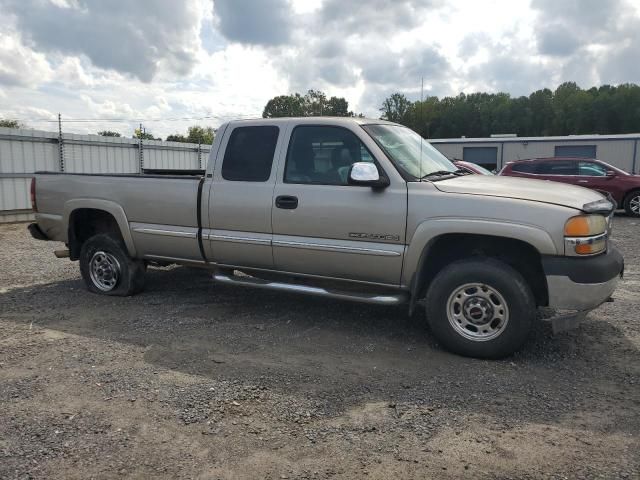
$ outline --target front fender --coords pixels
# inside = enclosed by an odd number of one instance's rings
[[[408,245],[405,257],[403,272],[403,285],[410,285],[413,277],[420,265],[421,257],[426,248],[433,240],[442,235],[449,234],[470,234],[509,238],[522,241],[531,245],[542,255],[558,255],[557,249],[550,234],[538,226],[496,220],[492,219],[474,218],[440,217],[426,220],[418,225]]]
[[[112,215],[115,219],[130,256],[135,259],[136,253],[135,245],[132,238],[127,218],[124,209],[118,204],[114,202],[100,199],[84,198],[68,200],[64,205],[63,216],[63,223],[68,229],[70,217],[73,211],[80,209],[92,209],[104,211]]]

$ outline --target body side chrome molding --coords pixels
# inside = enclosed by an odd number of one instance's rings
[[[163,229],[143,227],[135,227],[131,230],[136,233],[151,234],[155,235],[168,236],[182,238],[190,238],[197,239],[197,232],[180,231],[174,230]]]
[[[274,240],[272,245],[275,247],[286,247],[335,252],[383,256],[401,256],[402,253],[390,250],[377,249],[361,247],[354,247],[329,244],[320,244],[305,242]]]
[[[271,240],[269,239],[253,237],[216,234],[207,234],[203,233],[203,238],[205,238],[214,241],[222,241],[234,243],[241,243],[263,245],[271,245]]]

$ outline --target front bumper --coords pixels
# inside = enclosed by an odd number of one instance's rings
[[[588,313],[610,299],[624,271],[624,260],[619,251],[611,245],[606,253],[592,257],[581,258],[571,257],[547,256],[542,259],[543,267],[547,281],[549,301],[549,306],[557,311],[557,315],[549,319],[552,323],[554,332],[565,330],[575,327]]]

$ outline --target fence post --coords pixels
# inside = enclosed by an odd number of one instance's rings
[[[59,129],[58,133],[59,159],[59,172],[65,172],[64,153],[64,146],[62,132],[61,115],[59,112],[58,117],[58,125]]]
[[[143,139],[139,137],[138,147],[138,151],[139,169],[139,173],[142,174],[144,169],[144,158],[143,143]]]

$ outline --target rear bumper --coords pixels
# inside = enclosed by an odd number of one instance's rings
[[[28,227],[28,231],[29,231],[32,237],[38,240],[49,240],[49,239],[36,223],[31,223]]]
[[[551,319],[554,331],[562,331],[573,327],[585,317],[587,313],[610,299],[624,271],[624,262],[622,254],[612,245],[606,253],[593,257],[584,258],[547,256],[543,258],[543,268],[546,276],[549,296],[549,307],[556,309],[557,315]]]

